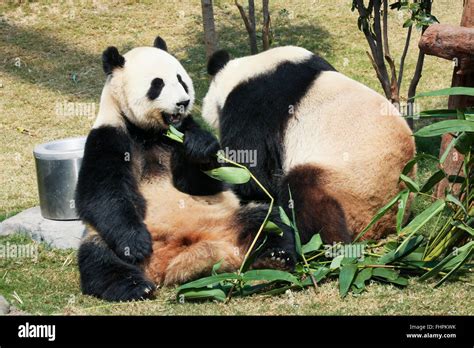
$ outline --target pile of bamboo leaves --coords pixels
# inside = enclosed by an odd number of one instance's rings
[[[469,272],[470,262],[474,253],[473,156],[474,134],[474,110],[429,110],[416,115],[422,118],[440,118],[445,120],[433,123],[417,131],[415,137],[432,137],[450,133],[454,138],[441,158],[421,153],[407,163],[399,179],[407,187],[380,209],[368,225],[350,245],[324,245],[319,234],[315,234],[307,244],[301,245],[293,208],[291,218],[279,207],[281,220],[293,229],[295,236],[298,262],[293,272],[270,269],[255,270],[249,268],[260,248],[264,247],[264,242],[257,248],[257,239],[264,239],[266,233],[282,233],[281,229],[268,218],[273,207],[273,198],[246,167],[227,159],[221,154],[216,155],[233,166],[218,168],[206,173],[214,178],[234,184],[241,184],[253,179],[270,198],[269,211],[245,257],[240,269],[233,273],[219,273],[220,262],[214,265],[211,275],[180,286],[177,294],[180,301],[211,299],[226,302],[233,296],[247,296],[256,293],[270,295],[282,293],[289,289],[317,288],[319,282],[329,278],[338,279],[340,296],[344,297],[350,292],[358,294],[365,290],[370,281],[390,283],[400,287],[408,286],[408,277],[419,277],[419,281],[437,277],[436,287],[453,277],[461,277]],[[396,228],[397,234],[384,242],[360,241],[363,235],[388,211],[397,208]],[[407,175],[419,161],[432,161],[440,168],[421,185]],[[403,227],[404,217],[409,214],[407,207],[410,195],[416,197],[429,196],[432,202]],[[444,172],[443,163],[453,147],[465,157],[458,175],[451,176]],[[416,97],[456,95],[474,95],[474,88],[455,87],[420,94]],[[444,198],[433,198],[430,193],[437,183],[446,178],[450,183]],[[184,135],[171,128],[167,135],[181,143]],[[295,202],[296,210],[299,202]]]

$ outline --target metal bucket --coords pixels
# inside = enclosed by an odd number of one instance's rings
[[[75,209],[75,192],[79,171],[82,161],[86,137],[79,137],[75,138],[68,138],[37,145],[34,149],[33,153],[35,158],[41,214],[44,218],[55,220],[77,220],[78,216]]]

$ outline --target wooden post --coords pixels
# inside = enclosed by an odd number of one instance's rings
[[[452,87],[459,86],[474,87],[474,71],[467,72],[467,67],[465,73],[459,74],[460,71],[463,67],[459,59],[454,61],[456,63],[454,68],[452,82]],[[455,175],[460,169],[462,165],[464,157],[453,148],[448,155],[444,165],[444,170],[450,175]],[[461,23],[462,27],[474,28],[474,0],[465,0],[464,7]],[[474,106],[474,97],[464,96],[450,96],[448,102],[448,108],[453,109]],[[436,186],[435,196],[440,197],[444,197],[444,193],[446,188],[450,183],[445,179]],[[448,134],[443,136],[440,151],[440,156],[445,152],[447,147],[452,140],[452,136]]]

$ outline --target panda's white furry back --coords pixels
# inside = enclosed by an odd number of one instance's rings
[[[254,173],[277,199],[278,203],[288,211],[290,190],[303,242],[309,240],[314,233],[320,232],[325,242],[343,241],[349,242],[365,227],[376,212],[400,190],[399,176],[404,166],[415,154],[415,146],[411,131],[394,106],[378,93],[338,72],[323,59],[302,48],[288,46],[274,48],[256,55],[229,60],[229,55],[224,51],[217,51],[209,60],[208,71],[214,77],[203,103],[203,117],[219,130],[221,143],[223,149],[256,151],[258,160]],[[366,238],[379,238],[394,230],[395,210],[381,220],[366,234]],[[250,183],[233,187],[235,192],[244,200],[266,199],[256,186]]]

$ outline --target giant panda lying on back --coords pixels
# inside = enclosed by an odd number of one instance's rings
[[[319,231],[324,242],[351,242],[382,206],[398,193],[402,186],[399,182],[399,176],[404,166],[415,154],[415,146],[411,131],[394,106],[382,96],[365,86],[339,73],[325,60],[302,48],[289,46],[274,48],[256,55],[230,60],[228,52],[217,51],[208,62],[208,71],[213,78],[203,104],[203,118],[219,130],[221,145],[225,151],[257,151],[257,166],[250,169],[289,214],[290,191],[296,214],[296,220],[303,244]],[[368,231],[364,238],[380,238],[394,230],[396,210],[395,208]],[[235,186],[234,190],[244,202],[267,199],[252,181],[243,185]],[[281,238],[281,247],[289,253],[294,253],[294,247],[288,239]]]
[[[131,300],[151,297],[156,285],[181,283],[210,272],[213,265],[222,259],[221,271],[231,271],[238,268],[249,245],[267,213],[268,204],[254,204],[241,207],[238,198],[230,191],[225,191],[222,183],[207,176],[202,171],[218,164],[213,156],[219,149],[219,144],[213,135],[201,129],[189,114],[194,102],[194,91],[191,79],[178,61],[166,51],[166,43],[158,36],[153,47],[141,47],[133,49],[122,56],[115,47],[109,47],[103,54],[103,66],[107,79],[101,96],[99,112],[93,128],[88,136],[77,187],[76,202],[79,215],[87,226],[87,234],[81,244],[78,257],[82,292],[108,300]],[[270,237],[258,260],[264,267],[266,259],[274,263],[276,254]],[[184,132],[184,144],[177,143],[163,136],[170,124]],[[277,265],[295,262],[289,255],[276,259]],[[281,225],[277,212],[271,215],[271,220]],[[286,234],[292,233],[283,225]]]

